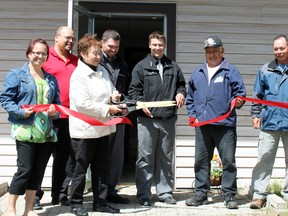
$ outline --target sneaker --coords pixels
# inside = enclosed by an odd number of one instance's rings
[[[265,206],[266,202],[266,200],[264,199],[253,199],[250,203],[250,209],[259,209]]]
[[[224,203],[227,209],[238,209],[238,205],[234,197],[235,196],[233,196],[229,194],[230,195],[226,195],[224,198]]]
[[[208,200],[206,195],[200,196],[196,194],[197,195],[195,195],[192,197],[186,200],[185,203],[188,206],[193,206],[198,207],[196,206],[202,205],[208,203]]]
[[[42,210],[43,209],[42,205],[41,205],[39,200],[34,200],[33,206],[33,210]]]

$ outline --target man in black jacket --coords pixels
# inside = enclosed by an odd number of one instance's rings
[[[102,48],[101,59],[100,64],[107,69],[111,80],[118,92],[127,95],[128,89],[130,82],[130,76],[127,65],[117,54],[119,50],[121,37],[118,32],[114,30],[106,30],[102,36]],[[115,188],[119,181],[122,173],[124,160],[124,145],[125,125],[119,123],[116,127],[116,133],[111,134],[110,139],[110,167],[108,179],[108,194],[107,201],[112,203],[127,204],[129,203],[129,199],[119,196]]]
[[[166,37],[160,32],[152,32],[149,36],[149,46],[151,53],[145,58],[136,64],[132,72],[132,80],[129,89],[129,96],[133,99],[139,101],[155,101],[176,100],[177,107],[154,108],[144,108],[140,111],[137,119],[138,127],[138,157],[136,163],[136,176],[137,196],[140,204],[144,206],[151,206],[151,200],[152,198],[151,187],[154,176],[155,179],[156,190],[159,200],[167,204],[176,204],[176,200],[172,197],[173,189],[173,184],[172,161],[175,142],[175,126],[177,118],[177,108],[182,107],[185,101],[186,94],[185,81],[184,77],[180,68],[177,64],[165,56],[164,53],[166,46]]]

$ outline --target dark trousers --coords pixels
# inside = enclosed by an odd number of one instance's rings
[[[79,207],[83,205],[83,195],[85,187],[86,173],[90,164],[92,184],[93,199],[94,199],[93,203],[95,206],[98,202],[100,204],[106,202],[107,194],[107,186],[108,182],[107,177],[108,173],[109,143],[109,136],[104,136],[104,137],[92,139],[76,139],[72,138],[71,141],[72,147],[75,153],[76,162],[74,171],[73,176],[71,188],[71,202],[72,208]]]
[[[223,167],[222,181],[221,188],[224,194],[230,194],[234,196],[237,192],[237,185],[236,181],[237,171],[235,159],[236,143],[237,139],[236,128],[232,127],[216,125],[207,125],[195,128],[196,135],[195,150],[195,163],[194,167],[195,173],[195,186],[196,192],[200,197],[207,193],[210,189],[210,176],[211,162],[213,155],[215,147],[217,148],[220,157],[222,161]]]
[[[109,163],[108,184],[108,195],[113,195],[117,194],[116,186],[118,184],[121,177],[124,163],[124,145],[125,125],[123,124],[118,124],[120,125],[116,125],[116,132],[111,134],[110,133],[109,156]]]
[[[27,189],[32,190],[37,190],[40,183],[41,183],[50,155],[51,149],[54,145],[51,143],[34,143],[18,141],[16,139],[17,161],[17,172],[15,173],[9,188],[9,193],[16,195],[23,195]]]
[[[73,163],[74,159],[74,154],[72,150],[71,144],[71,140],[69,130],[69,122],[68,118],[61,118],[53,121],[53,122],[58,139],[52,154],[53,156],[52,179],[51,195],[53,199],[60,199],[67,195],[68,186],[72,178],[74,165]],[[70,154],[71,156],[73,160],[69,160]],[[69,165],[68,161],[71,163]]]
[[[75,158],[73,150],[71,146],[71,142],[69,130],[69,122],[68,118],[62,118],[53,121],[54,127],[55,132],[56,130],[58,141],[54,145],[49,154],[49,158],[51,154],[53,155],[52,176],[52,180],[51,197],[55,200],[62,199],[63,197],[67,197],[68,187],[72,177],[75,164]],[[38,189],[35,197],[35,201],[40,201],[44,193],[41,189],[41,185],[43,178],[42,179]]]
[[[61,187],[59,198],[60,200],[68,196],[68,189],[69,185],[72,180],[73,176],[73,172],[75,167],[75,155],[74,153],[70,155],[67,162],[65,170],[66,174],[66,176],[62,184],[62,189]]]

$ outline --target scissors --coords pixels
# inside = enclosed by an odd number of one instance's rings
[[[156,101],[146,102],[133,100],[127,99],[125,95],[123,94],[122,93],[119,101],[116,101],[112,100],[112,103],[119,106],[117,107],[123,110],[122,111],[122,112],[115,115],[113,116],[126,116],[131,112],[141,109],[145,107],[151,108],[152,107],[166,107],[177,106],[176,101]]]

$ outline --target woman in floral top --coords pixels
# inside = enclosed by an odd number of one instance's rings
[[[35,194],[38,187],[42,180],[48,160],[51,154],[53,143],[57,141],[57,137],[52,124],[52,119],[56,119],[59,115],[53,104],[60,104],[59,91],[58,84],[55,77],[43,71],[41,67],[47,59],[49,47],[46,41],[38,38],[31,40],[26,51],[26,55],[29,61],[20,68],[10,70],[5,78],[3,91],[0,96],[0,102],[2,106],[8,113],[8,119],[11,123],[11,132],[12,138],[16,140],[17,160],[17,172],[15,173],[9,188],[9,192],[7,216],[16,216],[16,202],[19,195],[25,195],[26,201],[25,208],[23,216],[33,216],[37,215],[33,210],[33,203]],[[46,112],[39,112],[35,113],[32,107],[22,109],[21,105],[33,105],[37,104],[51,104]]]

